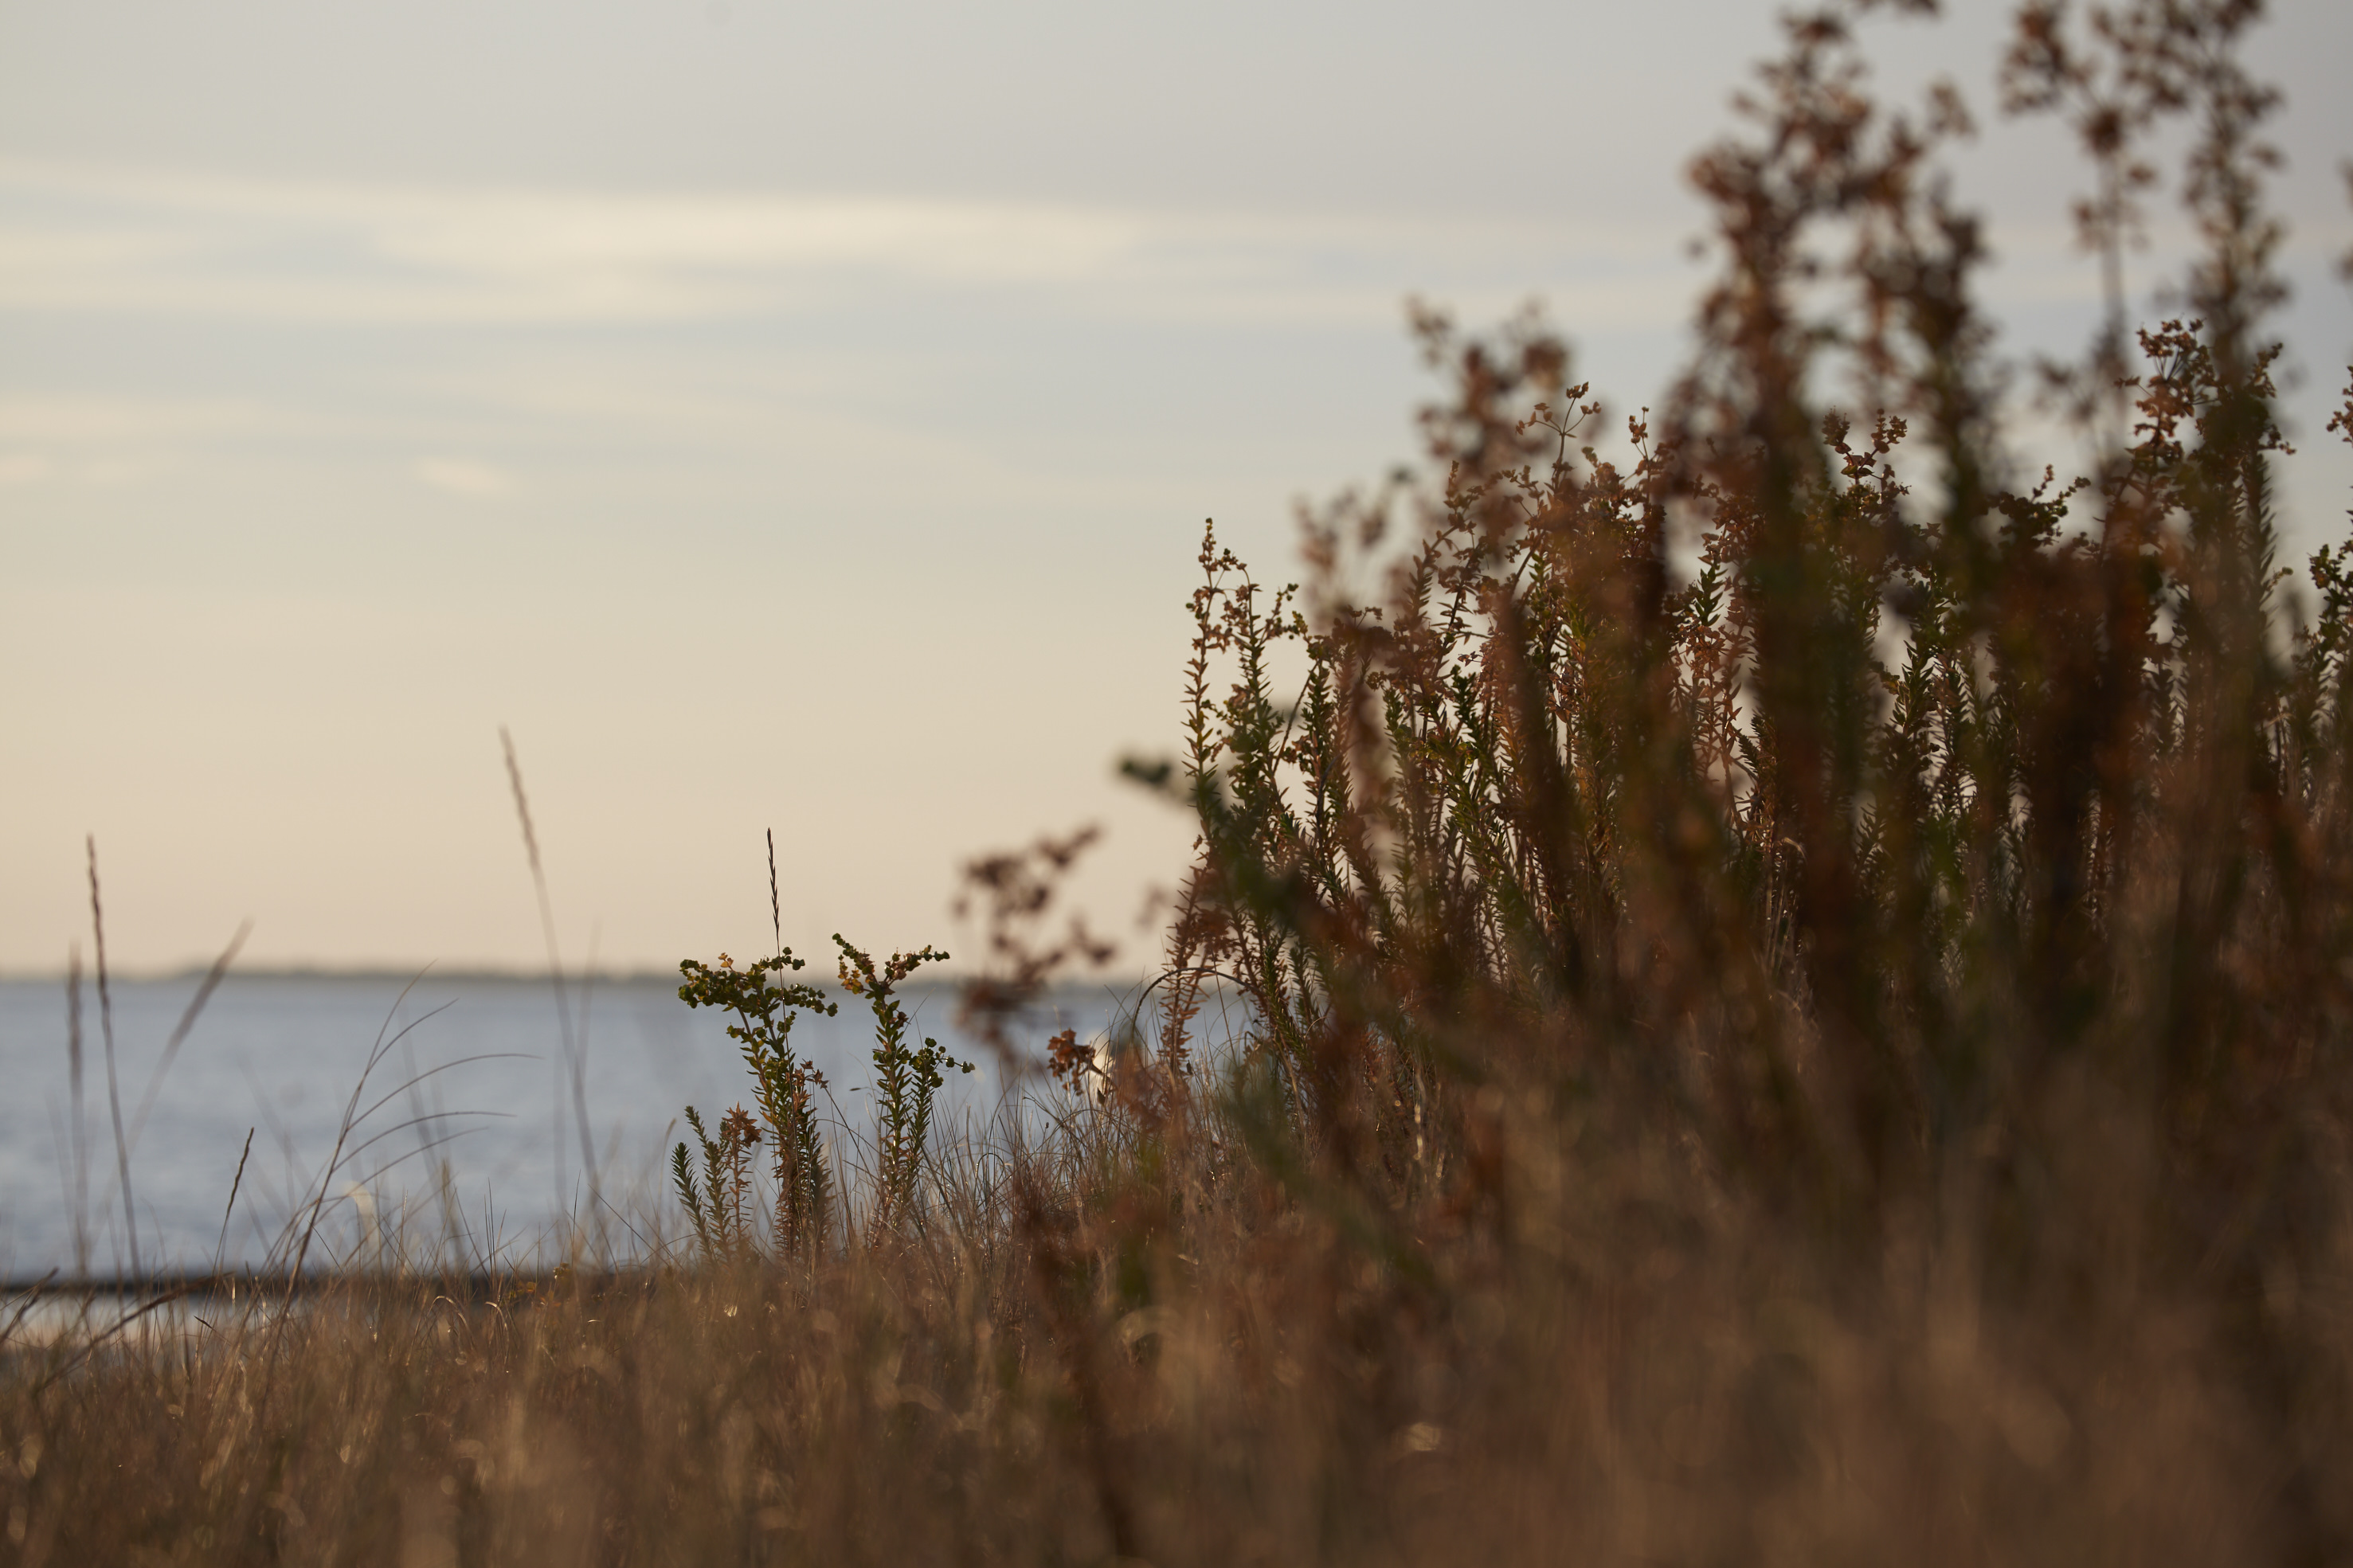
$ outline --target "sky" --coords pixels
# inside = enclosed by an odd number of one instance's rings
[[[1186,823],[1114,777],[1119,758],[1175,749],[1190,574],[1205,517],[1272,582],[1291,573],[1294,509],[1413,457],[1412,408],[1431,391],[1402,325],[1412,296],[1479,325],[1539,300],[1619,410],[1656,399],[1685,342],[1704,214],[1679,176],[1775,32],[1772,7],[1744,2],[1195,5],[353,0],[0,0],[0,973],[53,972],[88,929],[84,836],[99,844],[113,963],[153,972],[202,962],[249,918],[248,965],[525,967],[544,953],[499,741],[512,732],[529,789],[565,962],[634,970],[768,942],[765,832],[775,831],[785,940],[820,953],[836,929],[876,949],[965,941],[948,908],[968,858],[1092,821],[1107,830],[1081,890],[1136,972],[1151,958],[1139,915],[1182,871]],[[2341,532],[2352,467],[2319,429],[2353,347],[2353,308],[2333,266],[2353,243],[2339,164],[2353,149],[2353,7],[2278,3],[2252,55],[2288,92],[2275,195],[2291,224],[2285,528],[2295,554]],[[2065,204],[2083,180],[2055,127],[1995,122],[1989,84],[2006,5],[1963,5],[1941,26],[1875,28],[1891,82],[1949,71],[1989,124],[1957,167],[1959,195],[1989,214],[2004,353],[2072,352],[2089,335],[2097,277],[2070,246]],[[2131,273],[2143,305],[2179,254],[2163,223]]]

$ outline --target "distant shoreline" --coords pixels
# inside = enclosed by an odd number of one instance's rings
[[[546,984],[550,978],[545,969],[468,968],[435,967],[412,969],[375,966],[319,966],[232,967],[225,982],[315,983]],[[590,982],[599,986],[679,984],[678,970],[644,969],[564,974],[567,986]],[[206,972],[206,965],[194,964],[174,969],[111,973],[110,983],[116,985],[199,983]],[[1150,976],[1120,974],[1063,981],[1051,987],[1054,992],[1107,989],[1119,994],[1142,987]],[[0,984],[64,984],[68,975],[62,970],[0,972]],[[937,992],[958,989],[968,977],[953,973],[909,979],[900,989],[910,992]],[[804,978],[828,991],[839,989],[830,973],[819,974],[814,962]],[[84,985],[94,985],[94,974],[83,971]]]

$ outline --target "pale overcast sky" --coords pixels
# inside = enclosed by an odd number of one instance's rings
[[[788,941],[818,951],[836,927],[881,947],[944,940],[955,866],[969,854],[1092,819],[1113,830],[1091,890],[1114,923],[1179,868],[1185,825],[1112,781],[1119,754],[1173,746],[1190,562],[1206,515],[1278,580],[1289,571],[1291,505],[1408,458],[1419,377],[1401,309],[1417,293],[1479,322],[1540,298],[1618,407],[1654,398],[1683,340],[1702,215],[1676,176],[1774,29],[1767,5],[937,5],[0,0],[0,972],[54,969],[82,928],[81,836],[99,836],[118,961],[148,968],[198,959],[250,914],[254,963],[514,964],[536,959],[540,936],[499,759],[499,724],[521,745],[568,956],[636,967],[765,941],[762,830],[777,830]],[[2353,242],[2337,163],[2353,147],[2353,6],[2280,4],[2256,57],[2284,83],[2295,435],[2288,524],[2302,547],[2341,531],[2348,465],[2317,428],[2353,345],[2353,311],[2331,266]],[[2064,141],[2042,125],[1990,128],[1962,168],[1962,195],[1990,209],[2010,350],[2079,344],[2094,279],[2067,246]],[[1883,27],[1892,73],[1952,72],[1985,119],[2003,5],[1978,5],[1938,28]],[[2161,253],[2135,259],[2136,288],[2159,280]]]

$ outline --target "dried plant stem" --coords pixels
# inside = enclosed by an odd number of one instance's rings
[[[213,1268],[216,1275],[220,1270],[225,1254],[227,1233],[241,1185],[242,1178],[250,1152],[256,1129],[249,1126],[234,1177],[231,1190],[225,1210],[219,1238],[216,1245]]]
[[[542,922],[557,1014],[563,1055],[559,1082],[568,1079],[583,1168],[600,1258],[610,1257],[594,1140],[586,1108],[584,1052],[585,1042],[575,1041],[574,1023],[567,998],[552,904],[517,754],[510,731],[501,725],[500,734],[512,790],[525,846]],[[562,1087],[556,1105],[555,1144],[556,1197],[559,1213],[569,1209],[563,1173]]]
[[[89,1268],[88,1180],[84,1096],[84,1057],[81,1016],[81,963],[78,942],[69,948],[67,984],[69,1069],[71,1121],[68,1130],[69,1151],[69,1201],[77,1278],[87,1278]]]
[[[135,1152],[142,1131],[160,1093],[165,1075],[208,1001],[251,931],[251,921],[243,921],[212,965],[172,1032],[130,1124],[129,1145]]]
[[[110,988],[101,901],[93,834],[86,837],[88,873],[95,949],[97,984],[100,1001],[111,1112],[118,1159],[118,1173],[126,1223],[126,1242],[133,1279],[143,1275],[137,1239],[134,1202],[129,1169],[129,1145],[121,1113],[114,1038],[111,1026]]]

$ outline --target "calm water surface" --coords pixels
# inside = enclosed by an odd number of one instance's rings
[[[441,1167],[470,1232],[527,1258],[557,1232],[557,1215],[589,1215],[575,1108],[553,992],[545,982],[427,978],[403,993],[404,981],[380,978],[227,978],[159,1082],[155,1075],[165,1042],[197,988],[195,979],[121,984],[112,987],[117,1066],[126,1131],[152,1082],[158,1086],[130,1159],[140,1258],[147,1270],[209,1268],[218,1247],[228,1265],[259,1262],[300,1205],[317,1193],[358,1077],[378,1038],[399,1036],[357,1101],[364,1116],[332,1180],[320,1235],[334,1254],[365,1249],[405,1226],[414,1249],[446,1233]],[[0,981],[0,1277],[21,1279],[74,1267],[78,1188],[92,1274],[126,1271],[130,1263],[96,995],[85,983],[81,1175],[76,1179],[65,986],[58,981]],[[585,1100],[617,1250],[639,1251],[627,1226],[669,1211],[662,1164],[686,1104],[712,1114],[751,1096],[723,1016],[680,1003],[674,981],[603,982],[572,1002],[586,1012]],[[871,1019],[852,998],[837,1018],[802,1016],[792,1039],[827,1075],[849,1125],[866,1130]],[[979,1070],[951,1077],[944,1121],[990,1114],[1003,1093],[995,1062],[953,1026],[953,990],[906,993],[917,1035],[931,1034]],[[1032,1030],[1038,1038],[1066,1026],[1088,1037],[1109,1026],[1117,1002],[1109,990],[1067,992]],[[224,1211],[249,1129],[253,1147],[223,1242]]]

